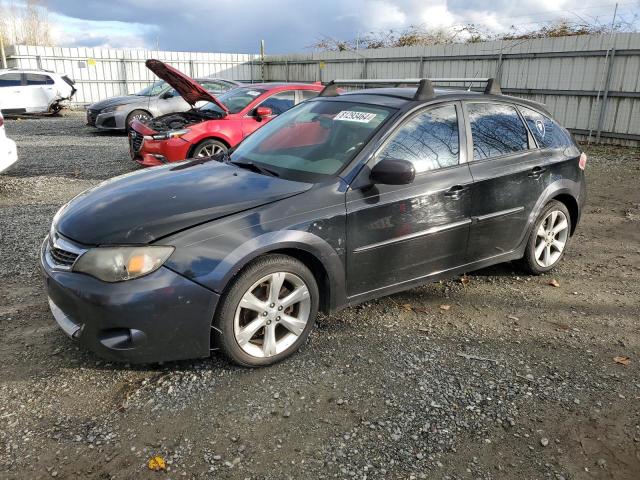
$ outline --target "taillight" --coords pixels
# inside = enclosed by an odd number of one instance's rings
[[[4,119],[2,115],[0,113],[0,126],[1,128],[4,124]]]
[[[579,168],[583,170],[585,169],[587,160],[587,156],[585,152],[581,153],[579,160]]]

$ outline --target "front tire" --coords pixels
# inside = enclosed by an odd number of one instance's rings
[[[205,139],[196,145],[192,151],[191,158],[201,158],[210,157],[227,152],[229,147],[222,142],[217,140],[211,139]]]
[[[126,121],[125,129],[128,133],[130,129],[130,125],[134,120],[138,120],[143,123],[146,123],[152,119],[152,116],[148,112],[141,110],[134,110],[127,116]]]
[[[234,280],[222,299],[212,325],[212,331],[215,342],[232,361],[243,366],[256,367],[271,365],[288,357],[300,348],[307,339],[314,325],[318,310],[319,294],[317,283],[313,274],[302,262],[285,255],[273,254],[258,259],[245,268]]]
[[[553,200],[547,204],[538,217],[530,234],[524,256],[521,260],[521,266],[529,273],[537,275],[550,271],[557,266],[564,256],[571,232],[571,217],[565,205],[559,201]]]

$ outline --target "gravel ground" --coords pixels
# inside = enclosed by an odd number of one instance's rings
[[[102,180],[133,170],[124,135],[99,134],[83,126],[81,115],[7,121],[7,133],[18,142],[20,161],[0,179],[0,478],[71,478],[94,479],[193,478],[272,479],[303,478],[414,479],[640,479],[640,191],[640,149],[588,148],[589,204],[563,263],[552,275],[529,278],[508,263],[364,304],[321,319],[308,344],[293,358],[268,369],[250,370],[234,367],[218,355],[206,360],[139,367],[107,363],[77,347],[56,327],[47,305],[37,266],[38,247],[57,208],[71,197]],[[146,462],[156,454],[166,459],[166,472],[150,472]],[[613,361],[617,356],[630,357],[628,366]]]

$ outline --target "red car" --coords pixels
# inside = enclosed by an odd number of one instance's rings
[[[174,68],[156,60],[147,60],[147,67],[177,90],[186,101],[193,106],[198,102],[205,101],[210,102],[201,107],[192,109],[186,112],[169,114],[154,118],[145,123],[136,120],[132,122],[129,136],[131,157],[143,166],[153,166],[198,157],[208,157],[225,151],[234,147],[247,136],[284,111],[305,100],[316,96],[324,88],[319,82],[314,84],[270,83],[253,84],[233,89],[217,97],[211,95],[193,80]]]

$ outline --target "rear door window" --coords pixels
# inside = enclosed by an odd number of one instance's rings
[[[0,76],[0,87],[10,87],[21,86],[22,82],[22,77],[20,73],[7,73]]]
[[[53,79],[49,75],[40,74],[26,73],[26,82],[28,86],[49,85],[53,85],[54,83]]]
[[[524,118],[537,143],[540,148],[564,148],[573,144],[569,135],[558,123],[544,115],[531,109],[524,107],[519,107]]]
[[[446,106],[430,109],[415,116],[401,126],[384,148],[379,156],[379,160],[387,158],[406,160],[412,162],[417,173],[458,165],[459,160],[459,133],[456,109],[454,105],[446,105]]]
[[[276,94],[270,97],[263,102],[260,106],[263,107],[269,107],[272,111],[273,115],[278,115],[288,110],[294,106],[295,102],[295,91],[285,91]]]
[[[473,160],[479,160],[511,154],[528,149],[528,133],[515,107],[510,105],[493,103],[467,103],[473,143]]]

